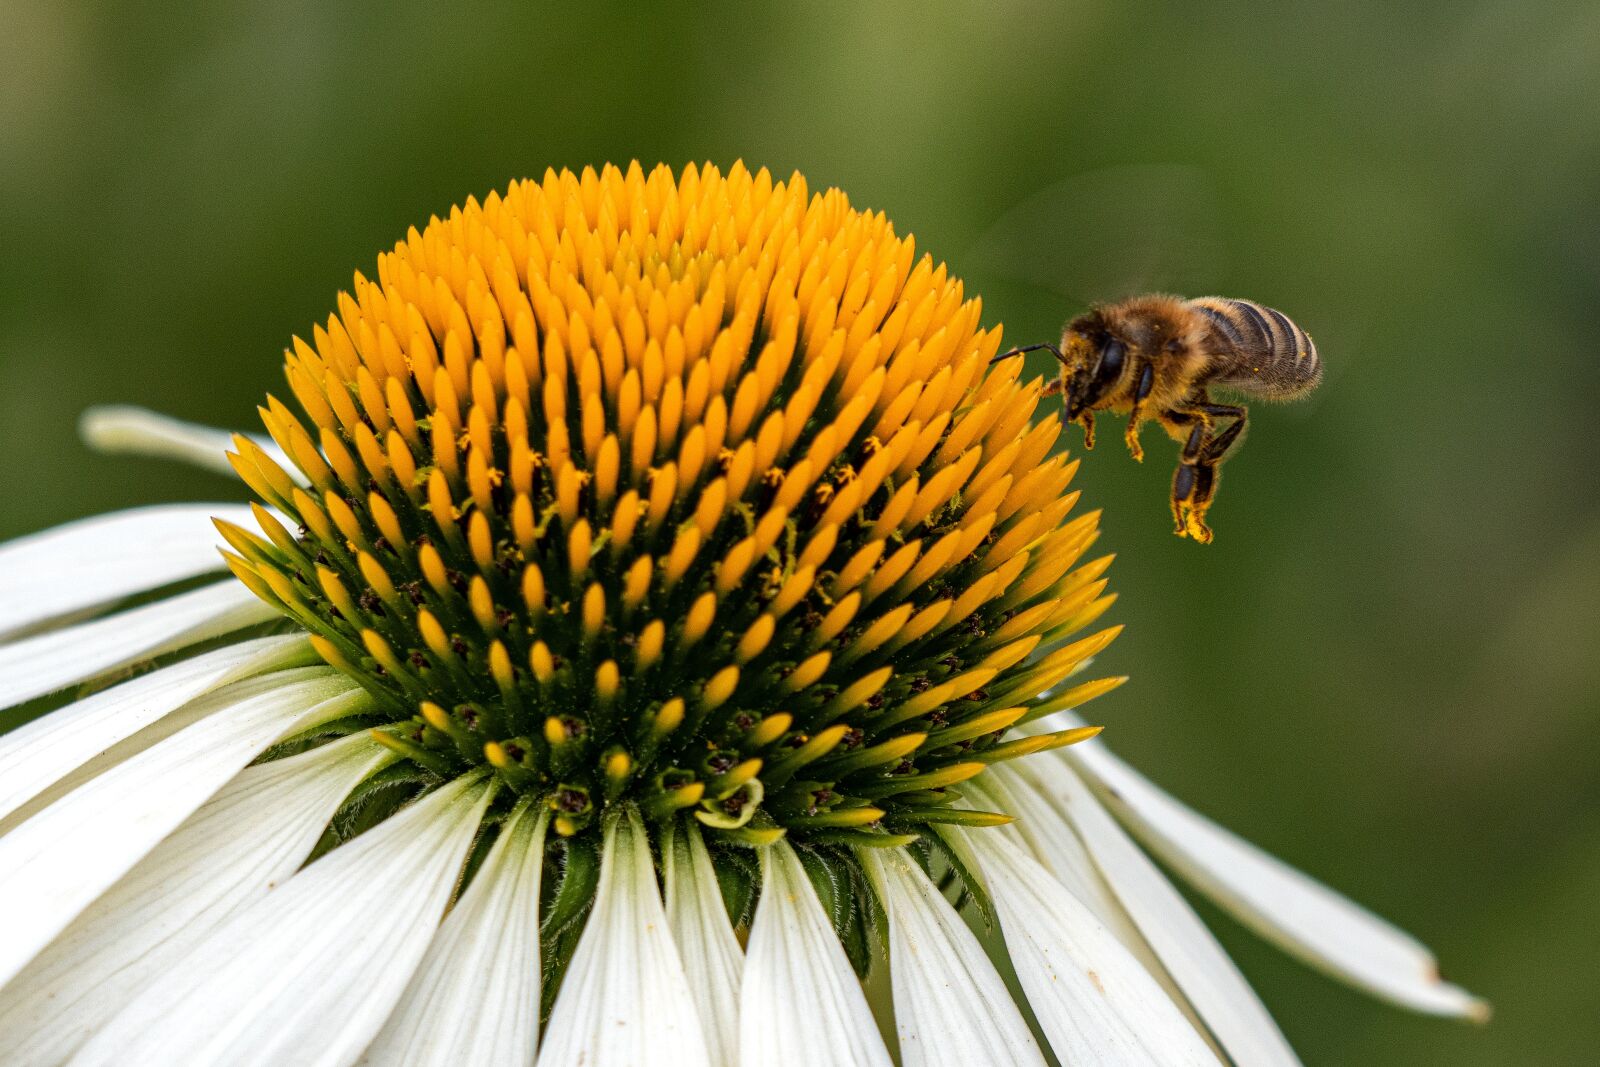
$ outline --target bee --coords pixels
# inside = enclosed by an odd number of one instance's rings
[[[1243,404],[1215,402],[1212,389],[1270,401],[1292,401],[1307,395],[1319,383],[1323,367],[1311,337],[1281,312],[1250,301],[1216,297],[1186,299],[1157,293],[1097,307],[1067,323],[1059,347],[1047,344],[1027,346],[998,356],[994,362],[1035,350],[1050,350],[1061,364],[1060,376],[1045,392],[1063,397],[1063,418],[1084,428],[1085,448],[1093,448],[1096,413],[1126,414],[1125,444],[1136,460],[1143,459],[1138,433],[1145,422],[1154,419],[1182,446],[1170,496],[1176,534],[1207,544],[1214,538],[1205,518],[1215,496],[1221,463],[1235,451],[1243,438],[1248,412]]]

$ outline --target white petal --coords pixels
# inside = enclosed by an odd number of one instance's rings
[[[7,816],[101,754],[204,693],[240,679],[285,667],[312,663],[316,659],[304,635],[286,635],[239,642],[165,667],[85,698],[0,736],[0,818]]]
[[[1013,813],[1018,822],[994,830],[1020,845],[1122,942],[1204,1036],[1204,1023],[1136,925],[1096,865],[1079,834],[1039,790],[1018,775],[1013,764],[1004,764],[983,775],[981,784],[962,787],[969,799],[986,809]]]
[[[534,1061],[538,1035],[541,988],[539,901],[548,808],[525,803],[506,824],[470,883],[443,923],[401,999],[361,1063],[413,1067],[529,1067]]]
[[[1157,856],[1257,932],[1312,964],[1378,996],[1424,1013],[1485,1019],[1488,1007],[1469,993],[1442,980],[1433,953],[1408,934],[1176,801],[1112,754],[1099,739],[1073,746],[1062,754],[1078,768],[1107,804]]]
[[[1058,1058],[1064,1063],[1146,1064],[1158,1067],[1217,1064],[1216,1056],[1174,1003],[1121,942],[1036,861],[1003,835],[950,827],[945,838],[969,854],[996,907],[1009,956],[1038,1021]]]
[[[235,474],[225,454],[234,448],[231,432],[180,420],[135,406],[112,405],[90,408],[80,417],[79,432],[87,444],[100,451],[172,459],[231,476]],[[270,437],[250,435],[286,472],[296,476],[298,470]]]
[[[714,867],[697,825],[688,820],[674,830],[664,858],[667,916],[700,1016],[713,1067],[738,1067],[739,991],[744,957],[731,926]]]
[[[558,994],[538,1061],[541,1067],[574,1067],[583,1063],[621,1067],[693,1067],[710,1064],[703,1033],[661,901],[648,839],[637,814],[614,819],[607,828],[595,903]]]
[[[162,1067],[221,1064],[231,1067],[337,1067],[354,1062],[391,1012],[434,935],[491,794],[483,779],[463,776],[321,858],[213,931],[197,948],[152,983],[85,1046],[71,1062],[76,1067]]]
[[[147,507],[101,515],[0,544],[0,640],[9,633],[59,617],[106,605],[122,598],[210,572],[225,570],[218,548],[222,541],[211,520],[216,516],[252,529],[255,524],[249,508],[230,503]]]
[[[28,637],[0,647],[0,708],[11,707],[128,664],[282,616],[239,583],[231,579],[109,616]]]
[[[353,700],[366,698],[352,683],[329,668],[302,668],[238,682],[196,703],[215,712],[85,784],[0,838],[0,915],[6,915],[6,937],[0,941],[0,987],[6,983],[70,922],[276,738],[301,726],[347,714]]]
[[[0,993],[0,1033],[7,1034],[7,1067],[52,1067],[62,1062],[148,984],[160,976],[224,920],[292,875],[311,851],[340,802],[359,781],[394,757],[362,733],[297,756],[251,767],[242,772],[83,913]]]
[[[869,848],[858,852],[889,914],[890,970],[901,1061],[907,1067],[969,1067],[974,1064],[1041,1065],[1045,1062],[1021,1014],[974,934],[919,866],[904,851]]]
[[[1019,779],[1011,764],[1002,764],[983,774],[981,782],[963,785],[963,791],[974,806],[1015,815],[1018,822],[989,831],[1008,837],[1036,860],[1126,946],[1146,968],[1162,978],[1160,963],[1102,876],[1077,833],[1027,781]]]
[[[888,1067],[891,1061],[855,973],[797,855],[785,841],[760,850],[764,882],[749,938],[742,987],[740,1062],[765,1067],[814,1067],[819,1064],[848,1064],[854,1067]]]
[[[1058,760],[1018,760],[1012,774],[1022,776],[1053,803],[1056,819],[1069,818],[1114,892],[1192,1006],[1235,1064],[1241,1067],[1294,1067],[1300,1062],[1263,1004],[1219,943],[1169,881],[1120,828],[1071,769]]]

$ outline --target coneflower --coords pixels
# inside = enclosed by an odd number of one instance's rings
[[[1294,1063],[1293,1054],[1246,982],[1113,814],[1183,875],[1301,954],[1387,998],[1440,1015],[1478,1012],[1414,941],[1184,809],[1116,761],[1070,711],[1123,681],[1077,677],[1118,631],[1092,627],[1110,605],[1094,511],[1082,512],[1038,382],[1025,383],[958,280],[841,193],[734,169],[634,166],[522,181],[407,234],[285,358],[290,396],[262,407],[268,438],[219,435],[126,412],[96,413],[87,428],[100,444],[229,462],[257,498],[251,506],[157,507],[90,520],[0,547],[0,704],[16,708],[0,746],[0,1022],[6,1064],[883,1064],[892,1060],[859,980],[888,966],[899,1061],[909,1064],[1038,1063]],[[996,930],[1032,1024],[968,924]]]

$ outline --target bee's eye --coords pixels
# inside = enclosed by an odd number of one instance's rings
[[[1120,376],[1125,358],[1125,347],[1119,340],[1109,339],[1101,349],[1099,364],[1095,376],[1096,382],[1103,385],[1109,383]]]

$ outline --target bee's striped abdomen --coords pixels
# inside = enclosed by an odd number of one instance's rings
[[[1322,368],[1316,347],[1310,336],[1279,311],[1253,302],[1219,297],[1205,297],[1189,301],[1189,306],[1202,313],[1210,322],[1220,350],[1232,352],[1234,358],[1212,382],[1272,399],[1293,399],[1310,391],[1320,379]]]

